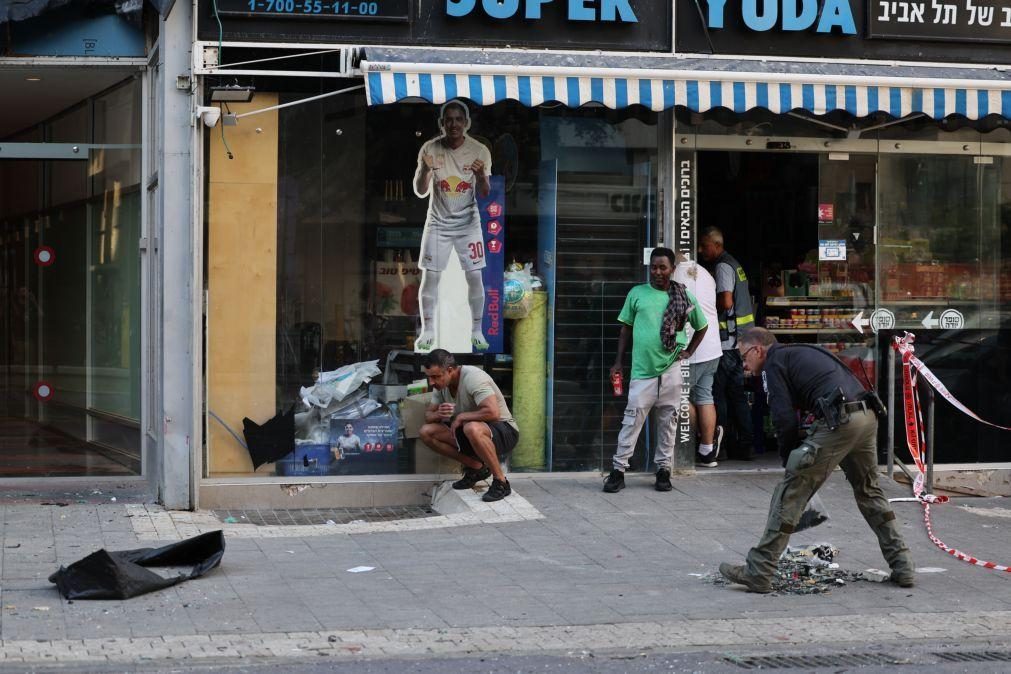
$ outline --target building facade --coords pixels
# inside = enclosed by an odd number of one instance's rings
[[[629,287],[645,280],[644,251],[665,244],[694,257],[698,228],[718,225],[750,277],[759,321],[786,341],[818,342],[841,356],[862,379],[887,391],[889,344],[895,332],[916,331],[922,352],[966,404],[999,419],[1004,377],[982,377],[982,369],[1002,360],[1007,126],[1011,97],[1003,67],[1010,54],[1007,29],[956,3],[937,18],[914,3],[832,2],[819,13],[813,3],[665,3],[632,0],[600,3],[372,3],[360,6],[232,2],[200,4],[195,55],[205,98],[226,86],[255,87],[252,101],[222,105],[223,126],[205,132],[207,410],[203,480],[206,485],[290,482],[293,475],[327,483],[424,481],[447,471],[416,438],[418,399],[406,387],[419,378],[426,324],[435,324],[435,342],[491,372],[510,399],[522,431],[511,471],[600,471],[608,466],[623,408],[606,375],[616,347],[616,316]],[[452,99],[466,102],[470,137],[485,147],[492,164],[492,197],[479,203],[484,235],[485,349],[472,347],[464,254],[447,256],[434,317],[421,306],[427,230],[441,224],[413,183],[427,142],[440,135],[441,106]],[[967,463],[1005,461],[999,437],[950,409],[938,409],[937,461]],[[296,447],[284,460],[255,465],[241,431],[244,417],[262,423],[294,408]],[[328,399],[327,373],[374,360],[379,372],[352,405]],[[360,414],[377,422],[372,450],[340,457],[329,451],[345,426]],[[517,300],[515,267],[532,269],[537,289]],[[457,199],[473,186],[465,174],[435,186]],[[690,443],[684,444],[678,464],[690,468]]]
[[[609,0],[593,3],[388,0],[360,3],[180,1],[146,5],[135,18],[110,8],[99,44],[19,16],[0,73],[33,115],[2,120],[0,171],[4,171],[6,415],[21,434],[15,444],[64,466],[36,470],[37,475],[133,475],[150,482],[168,506],[413,503],[451,470],[417,439],[418,413],[425,403],[420,360],[426,348],[440,346],[493,374],[522,430],[510,471],[599,471],[608,467],[625,406],[607,378],[619,334],[616,316],[630,287],[646,280],[645,251],[662,244],[694,257],[700,228],[717,225],[749,276],[758,321],[786,341],[820,342],[845,360],[862,380],[888,391],[890,339],[906,330],[916,332],[920,354],[959,399],[983,417],[1005,424],[1006,333],[1007,155],[1011,97],[1007,76],[1011,19],[983,3],[882,3],[845,0],[776,3]],[[937,462],[994,465],[1007,461],[999,434],[942,405],[936,409]],[[490,163],[490,195],[476,195],[474,172],[430,155],[437,179],[430,187],[415,184],[452,100],[465,105],[467,146]],[[28,88],[68,68],[87,73],[87,91],[54,85],[45,96]],[[479,212],[478,235],[457,236],[453,214]],[[678,467],[692,468],[692,434],[683,415]],[[636,456],[649,457],[656,429],[647,428]],[[337,450],[348,427],[361,444]],[[760,391],[755,388],[756,430],[761,438]],[[882,455],[892,433],[882,424]]]

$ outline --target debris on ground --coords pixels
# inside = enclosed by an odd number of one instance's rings
[[[882,570],[871,568],[861,573],[862,580],[873,582],[882,583],[889,579],[890,573]]]
[[[794,595],[823,594],[850,583],[865,580],[862,572],[853,572],[840,569],[839,564],[833,561],[839,554],[839,549],[828,543],[788,547],[781,557],[776,574],[772,580],[773,595],[790,594]],[[703,576],[704,581],[717,585],[733,585],[718,572]]]

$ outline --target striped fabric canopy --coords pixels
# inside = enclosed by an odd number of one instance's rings
[[[835,110],[844,110],[858,117],[881,111],[898,118],[914,113],[923,113],[935,119],[958,114],[974,120],[993,114],[1011,118],[1011,90],[996,88],[917,87],[891,82],[894,86],[879,86],[862,83],[805,83],[794,78],[789,82],[777,82],[773,73],[767,81],[734,81],[734,72],[725,73],[726,79],[680,79],[566,75],[453,73],[447,72],[397,72],[391,69],[368,70],[364,66],[368,104],[379,105],[412,98],[439,104],[459,96],[485,106],[504,100],[514,100],[530,107],[556,101],[572,108],[594,103],[617,109],[637,104],[658,111],[680,105],[700,113],[720,106],[739,113],[762,107],[776,114],[801,109],[819,115]]]

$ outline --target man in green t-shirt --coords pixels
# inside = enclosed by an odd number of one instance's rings
[[[675,255],[669,248],[654,248],[650,260],[650,283],[634,286],[628,294],[618,319],[621,324],[616,359],[611,369],[612,378],[622,371],[624,356],[630,336],[632,340],[632,365],[627,404],[618,438],[617,450],[613,458],[613,469],[604,484],[604,492],[614,493],[624,488],[624,475],[642,427],[651,409],[656,408],[658,415],[658,436],[654,460],[657,466],[655,489],[659,491],[671,491],[670,471],[676,439],[675,419],[681,391],[681,368],[671,367],[680,359],[689,359],[701,342],[708,325],[697,299],[685,289],[688,301],[686,322],[695,330],[690,343],[683,328],[677,333],[675,346],[670,350],[663,345],[662,334],[664,314],[671,300],[671,276],[675,268]]]

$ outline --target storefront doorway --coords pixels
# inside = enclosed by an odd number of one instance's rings
[[[136,71],[8,70],[0,71],[0,88],[18,102],[0,112],[0,263],[0,477],[89,476],[121,476],[141,474],[140,425],[140,225],[141,221],[140,160],[141,81]]]
[[[986,418],[1007,425],[1006,380],[1010,374],[1007,330],[1009,226],[1010,176],[1003,144],[995,142],[1005,132],[980,133],[967,127],[950,133],[926,124],[911,131],[891,128],[860,138],[733,136],[681,136],[693,148],[697,189],[696,226],[718,226],[724,231],[727,250],[737,257],[749,275],[758,324],[773,331],[782,342],[818,343],[838,355],[861,380],[888,391],[888,353],[894,334],[916,333],[918,353],[960,400]],[[941,401],[937,407],[936,461],[940,463],[999,462],[1009,459],[994,431],[974,422]],[[778,462],[768,422],[755,413],[756,438],[766,437],[765,455]],[[892,413],[898,456],[903,459],[901,393]],[[883,427],[880,446],[883,459],[888,437]]]

